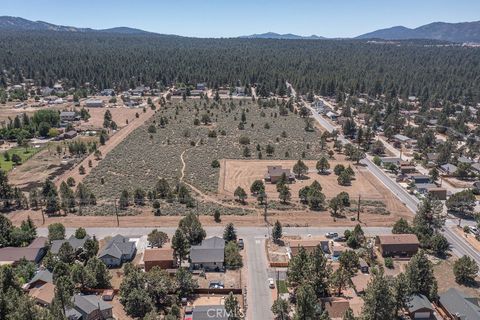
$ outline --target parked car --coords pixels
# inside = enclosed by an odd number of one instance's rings
[[[324,235],[328,238],[334,238],[338,237],[338,233],[336,232],[328,232]]]
[[[212,289],[223,289],[224,287],[224,283],[222,281],[218,281],[214,280],[212,281],[210,281],[209,288]]]
[[[274,278],[269,278],[268,280],[269,288],[274,289],[275,287],[275,283],[273,279]]]
[[[478,234],[478,228],[475,226],[469,226],[469,232],[473,234]]]
[[[238,238],[238,246],[240,249],[244,249],[244,240],[240,238],[239,240]]]
[[[345,236],[338,236],[334,238],[333,241],[338,242],[346,242],[346,240],[347,240]]]

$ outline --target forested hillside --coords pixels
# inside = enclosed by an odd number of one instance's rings
[[[17,83],[26,78],[34,78],[38,85],[52,85],[57,79],[65,79],[68,86],[77,87],[88,81],[99,89],[110,87],[124,89],[139,84],[154,85],[157,80],[166,85],[176,82],[207,82],[209,86],[242,83],[257,83],[266,89],[258,92],[285,90],[284,80],[288,80],[303,93],[314,91],[324,94],[335,94],[335,90],[406,96],[415,94],[424,100],[444,99],[472,102],[480,102],[480,49],[449,46],[437,46],[424,42],[402,42],[398,45],[368,43],[360,40],[324,41],[250,39],[200,39],[155,35],[123,35],[107,33],[29,32],[5,31],[0,34],[0,70],[4,70],[0,79],[0,86],[6,86],[7,81]]]

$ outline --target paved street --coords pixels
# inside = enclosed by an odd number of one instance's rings
[[[415,214],[420,200],[406,190],[379,168],[367,157],[359,162],[366,166],[375,177],[379,180],[403,203]],[[480,265],[480,254],[464,239],[453,231],[451,227],[454,223],[451,221],[447,220],[447,225],[443,232],[444,235],[450,243],[452,252],[456,255],[460,257],[464,255],[467,255],[474,259]],[[331,124],[306,103],[304,102],[307,107],[312,111],[312,115],[327,131],[331,132],[336,128]],[[339,138],[344,144],[350,142],[340,135]]]

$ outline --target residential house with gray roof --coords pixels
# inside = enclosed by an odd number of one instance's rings
[[[454,288],[450,288],[449,290],[442,294],[440,296],[439,302],[442,308],[452,319],[459,320],[476,320],[480,319],[480,302],[478,298],[468,296],[458,290]]]
[[[190,257],[191,269],[202,269],[206,271],[224,271],[224,259],[225,239],[218,237],[214,237],[203,240],[200,245],[192,246],[190,250]]]
[[[426,296],[419,294],[411,296],[407,305],[407,309],[411,319],[417,320],[418,319],[424,320],[428,320],[432,317],[434,310],[431,303]]]
[[[87,235],[86,237],[82,239],[77,239],[73,234],[69,239],[59,240],[54,240],[51,242],[51,246],[50,250],[52,254],[58,254],[60,248],[63,244],[68,242],[71,245],[75,252],[76,252],[81,249],[83,249],[84,243],[85,245],[86,240],[90,239],[90,236]]]
[[[66,315],[67,319],[72,320],[92,320],[109,319],[113,319],[112,306],[108,303],[102,300],[100,296],[94,295],[83,295],[79,294],[73,296],[72,300],[73,304],[72,308],[66,310]]]
[[[98,256],[108,267],[119,267],[125,262],[131,261],[134,257],[136,253],[136,244],[128,238],[120,235],[117,235],[111,239],[101,251]]]

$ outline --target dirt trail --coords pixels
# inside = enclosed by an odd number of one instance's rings
[[[130,133],[144,124],[148,119],[155,114],[155,110],[153,110],[147,106],[146,108],[146,112],[143,112],[139,107],[139,118],[136,118],[127,125],[118,131],[108,139],[105,145],[97,147],[102,154],[102,158],[104,157],[126,138]],[[66,172],[59,176],[55,180],[55,184],[59,187],[62,181],[66,181],[69,177],[73,177],[77,184],[83,180],[92,170],[94,168],[98,165],[99,161],[95,160],[94,154],[91,154],[69,171]],[[85,174],[80,176],[79,168],[82,164],[85,169]],[[88,167],[88,163],[91,159],[92,163],[92,167]],[[154,102],[158,101],[157,97]]]

